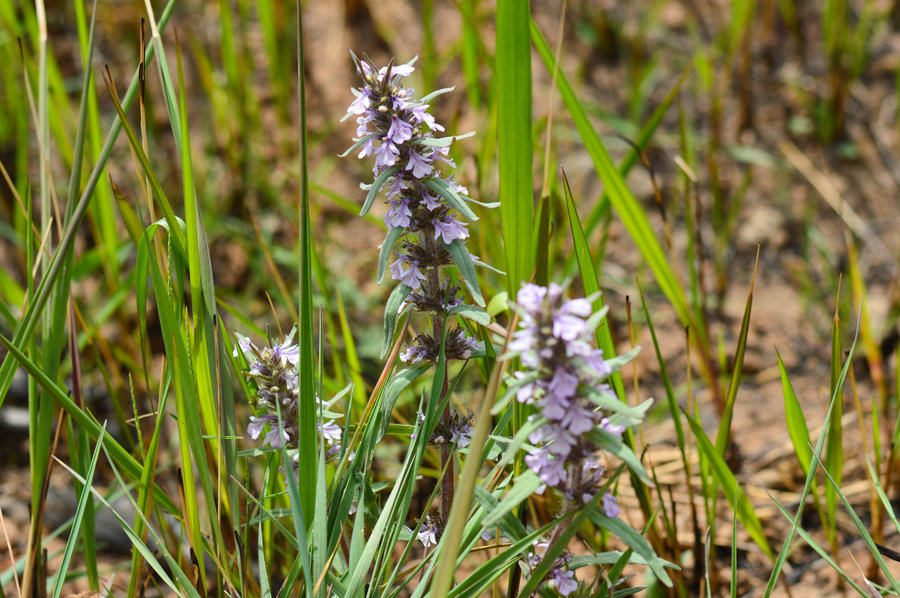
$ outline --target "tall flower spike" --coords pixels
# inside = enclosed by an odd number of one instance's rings
[[[348,108],[347,117],[355,116],[358,125],[356,142],[363,147],[359,157],[375,156],[373,174],[381,189],[369,188],[369,199],[382,190],[389,208],[383,220],[390,230],[389,239],[402,239],[397,247],[382,247],[383,256],[393,250],[396,256],[389,268],[391,278],[410,289],[416,297],[404,304],[442,318],[463,301],[456,295],[447,296],[448,287],[439,271],[461,259],[475,260],[465,250],[459,251],[457,246],[471,235],[460,218],[474,215],[464,204],[469,201],[466,189],[440,171],[439,163],[454,166],[448,156],[453,137],[436,139],[433,134],[444,129],[428,112],[429,104],[415,98],[412,90],[404,87],[403,80],[414,72],[414,60],[405,64],[376,67],[366,58],[358,59],[354,56],[363,86],[353,90],[355,98]],[[433,325],[431,334],[419,334],[415,346],[407,346],[400,358],[410,363],[437,360],[441,339],[435,338],[439,327]],[[445,354],[448,359],[465,359],[481,347],[457,328],[451,328],[445,340]],[[469,268],[460,270],[467,285],[477,288],[477,281],[465,274]],[[370,204],[367,200],[363,214]]]
[[[509,346],[510,355],[519,355],[522,363],[533,372],[515,372],[511,381],[536,378],[526,384],[518,383],[517,400],[538,407],[543,422],[528,438],[534,445],[524,461],[546,486],[557,488],[567,499],[575,503],[587,503],[603,485],[603,467],[595,458],[596,449],[585,435],[596,427],[602,428],[607,413],[597,408],[590,395],[609,390],[604,380],[610,371],[599,349],[593,348],[591,344],[596,323],[591,321],[591,302],[585,299],[564,300],[562,287],[552,283],[548,288],[526,283],[516,295],[516,308],[520,316],[520,327]],[[613,513],[612,504],[605,498],[606,513]]]

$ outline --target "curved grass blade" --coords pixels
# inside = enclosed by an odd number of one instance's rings
[[[707,436],[700,424],[686,412],[683,412],[694,434],[698,447],[704,454],[709,464],[712,473],[744,528],[756,544],[761,548],[765,555],[771,559],[775,558],[763,531],[763,527],[752,506],[733,474],[716,448]]]
[[[613,164],[603,143],[562,71],[557,72],[557,87],[590,156],[611,202],[636,245],[653,272],[658,284],[675,309],[684,326],[693,321],[683,290],[676,278],[641,206],[626,185],[623,177]],[[531,37],[548,70],[552,70],[556,61],[549,46],[534,21],[531,21]],[[701,332],[697,327],[691,327]]]
[[[731,377],[724,403],[724,409],[721,417],[716,439],[716,447],[720,455],[724,457],[730,441],[732,419],[735,403],[743,372],[743,362],[746,349],[753,299],[755,281],[759,256],[759,249],[758,247],[756,262],[754,269],[738,339]]]
[[[771,574],[763,595],[766,598],[771,596],[789,554],[794,535],[798,530],[802,512],[811,489],[817,467],[810,467],[807,476],[803,491],[800,496],[797,511],[792,520],[792,524],[774,564]],[[855,349],[859,326],[858,320],[853,340],[846,359],[837,380],[837,386],[835,391],[832,395],[821,434],[813,451],[813,455],[821,455],[831,426],[831,417],[835,404],[839,399],[839,394],[850,367],[852,357]],[[816,463],[822,462],[817,458]]]

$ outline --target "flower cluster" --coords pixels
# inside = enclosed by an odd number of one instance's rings
[[[442,317],[463,304],[459,286],[442,277],[438,270],[461,259],[474,261],[463,245],[470,234],[460,216],[476,219],[466,204],[471,201],[467,189],[439,171],[439,164],[456,167],[449,155],[449,147],[455,137],[436,138],[433,133],[445,130],[428,111],[430,99],[447,90],[442,90],[422,99],[415,99],[413,90],[403,86],[402,80],[412,74],[414,62],[377,68],[367,59],[358,59],[354,56],[363,85],[353,91],[356,98],[349,107],[347,117],[356,116],[357,126],[355,144],[351,149],[360,148],[359,158],[374,157],[374,183],[362,186],[370,192],[363,214],[369,209],[371,199],[383,190],[389,208],[383,220],[390,230],[382,251],[394,251],[395,258],[389,269],[392,278],[405,286],[408,296],[402,307]],[[440,326],[433,326],[431,331],[419,334],[400,356],[407,363],[437,361],[442,341],[447,359],[468,359],[479,344],[459,329],[450,329],[442,340]],[[477,284],[474,280],[465,280],[468,285]],[[393,243],[404,237],[394,249]]]
[[[598,404],[610,388],[603,381],[612,372],[601,351],[592,346],[591,339],[602,314],[593,315],[590,298],[564,301],[562,286],[551,284],[548,288],[527,283],[518,292],[515,306],[519,316],[519,328],[509,346],[510,354],[518,355],[527,370],[515,372],[512,384],[518,400],[538,407],[544,421],[528,438],[533,445],[525,459],[526,464],[543,481],[540,492],[547,486],[557,488],[571,504],[589,502],[603,485],[604,468],[597,459],[597,449],[586,434],[597,428],[619,436],[625,427],[613,424]],[[607,515],[613,517],[619,514],[614,495],[603,496],[603,505]]]
[[[238,334],[233,356],[242,355],[250,368],[244,373],[257,383],[256,406],[260,413],[250,416],[250,423],[247,428],[248,435],[255,440],[259,438],[264,429],[268,429],[264,437],[264,443],[274,448],[284,447],[292,452],[298,448],[299,426],[299,391],[297,366],[299,359],[299,346],[293,342],[296,331],[295,327],[278,343],[271,343],[267,346],[259,347],[248,338]],[[327,457],[334,456],[340,449],[342,429],[333,421],[341,415],[327,410],[336,399],[324,404],[316,397],[317,411],[322,412],[322,421],[317,424],[319,433],[325,445]]]
[[[572,556],[569,552],[565,551],[556,560],[545,578],[551,587],[555,587],[561,596],[567,596],[578,589],[578,583],[575,577],[575,573],[569,567]],[[548,542],[538,542],[536,539],[533,543],[534,550],[528,554],[527,563],[533,571],[543,559],[549,546]]]

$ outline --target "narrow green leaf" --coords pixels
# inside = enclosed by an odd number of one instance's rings
[[[808,472],[812,459],[811,439],[804,415],[798,399],[794,391],[780,354],[776,348],[776,353],[781,379],[784,402],[786,422],[795,453],[804,473]]]
[[[483,326],[490,325],[491,317],[483,308],[476,306],[463,304],[452,308],[448,313],[451,315],[457,315],[465,317]]]
[[[367,196],[363,206],[358,216],[365,216],[371,208],[381,188],[390,176],[391,177],[401,166],[393,166],[379,173],[369,187]]]
[[[596,268],[586,239],[565,172],[563,172],[563,186],[569,223],[583,287],[586,295],[598,297],[593,301],[593,312],[598,312],[603,309],[603,302],[600,296],[600,287]],[[608,323],[604,321],[595,329],[595,335],[599,348],[603,350],[604,359],[611,360],[616,354],[615,348]],[[615,371],[610,377],[610,383],[620,400],[624,402],[626,397],[624,384],[621,375]]]
[[[467,219],[474,222],[478,220],[477,215],[467,205],[463,197],[458,194],[456,190],[452,187],[443,179],[439,177],[432,177],[423,181],[427,187],[445,199],[449,205],[455,209]]]
[[[456,264],[462,277],[474,300],[479,306],[484,307],[485,303],[478,284],[477,276],[474,269],[473,259],[466,247],[459,239],[455,239],[451,244],[445,246]]]
[[[382,283],[387,266],[388,259],[390,258],[393,248],[399,238],[406,230],[401,227],[393,227],[389,229],[385,238],[381,245],[379,254],[377,280],[378,284]]]
[[[830,415],[831,420],[829,437],[826,442],[823,463],[825,471],[835,480],[835,485],[825,485],[826,521],[826,528],[833,548],[836,547],[836,513],[838,498],[837,490],[842,483],[844,458],[842,418],[843,414],[843,402],[839,396]],[[839,388],[842,359],[841,337],[839,312],[840,300],[840,293],[838,292],[832,328],[830,372],[830,388],[833,396]]]
[[[653,483],[651,479],[644,469],[640,461],[633,451],[616,435],[599,428],[596,428],[588,432],[587,437],[598,448],[606,451],[617,457],[626,465],[632,473],[636,474],[645,485],[652,487]]]
[[[383,337],[382,348],[380,358],[383,359],[392,346],[396,323],[397,318],[399,314],[400,307],[411,291],[411,288],[403,284],[399,284],[392,292],[387,301],[384,314]]]
[[[298,3],[297,9],[296,33],[298,37],[297,50],[297,66],[299,113],[299,164],[300,180],[299,215],[299,271],[298,275],[299,289],[299,361],[297,365],[300,391],[299,410],[299,468],[300,506],[303,513],[313,514],[315,502],[315,491],[318,454],[316,447],[317,432],[316,425],[316,372],[314,352],[313,297],[312,281],[313,241],[311,229],[307,135],[306,87],[302,17],[302,11]],[[372,188],[377,195],[377,185]],[[304,576],[309,571],[304,567]]]
[[[747,342],[753,298],[756,270],[754,266],[754,272],[746,303],[740,331],[728,390],[725,397],[723,413],[721,417],[716,440],[716,447],[720,455],[724,457],[730,441],[731,427],[735,403],[743,371],[743,363]]]
[[[78,542],[81,523],[91,496],[91,487],[96,466],[101,450],[102,439],[106,432],[106,424],[104,423],[101,429],[99,439],[96,445],[90,464],[84,477],[84,484],[77,505],[72,526],[66,546],[62,562],[59,567],[53,592],[53,598],[59,598],[61,593],[71,559]]]

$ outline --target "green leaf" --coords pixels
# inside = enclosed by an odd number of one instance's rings
[[[779,352],[776,348],[776,353],[781,379],[784,402],[786,422],[795,453],[804,473],[808,473],[812,458],[811,439],[804,415],[798,399],[793,389],[787,372]]]
[[[387,301],[384,314],[383,335],[382,349],[380,357],[383,359],[392,345],[396,322],[399,312],[400,307],[405,299],[411,293],[411,288],[403,284],[399,284],[392,292]]]
[[[484,307],[485,303],[480,290],[471,255],[461,240],[456,239],[450,244],[445,246],[456,264],[462,277],[474,300],[479,306]]]
[[[463,304],[451,308],[448,313],[452,315],[457,315],[465,317],[481,325],[485,326],[490,325],[491,317],[483,308],[476,306]]]
[[[405,231],[403,227],[393,227],[389,229],[385,238],[381,245],[379,254],[377,280],[378,284],[382,283],[387,266],[387,263],[396,242]]]
[[[379,173],[378,175],[370,185],[365,202],[358,216],[365,216],[371,208],[381,188],[385,183],[400,167],[399,165],[395,165]]]
[[[466,204],[462,196],[442,178],[436,176],[422,181],[427,187],[445,199],[449,205],[455,209],[467,219],[474,222],[478,220],[477,215]]]
[[[497,5],[497,25],[494,82],[496,86],[500,216],[508,276],[506,289],[514,295],[522,283],[530,279],[535,266],[535,252],[532,231],[534,216],[534,189],[533,174],[531,45],[529,37],[530,5],[522,0],[500,0]]]
[[[654,484],[644,469],[640,461],[633,451],[616,435],[599,428],[595,428],[587,433],[588,439],[598,448],[606,451],[617,457],[627,465],[630,470],[639,477],[644,484],[652,487]]]
[[[724,409],[720,421],[716,439],[716,446],[721,456],[725,456],[730,440],[732,418],[737,395],[742,377],[744,356],[746,349],[753,299],[756,270],[755,267],[746,303],[739,334],[729,386],[724,401]]]

